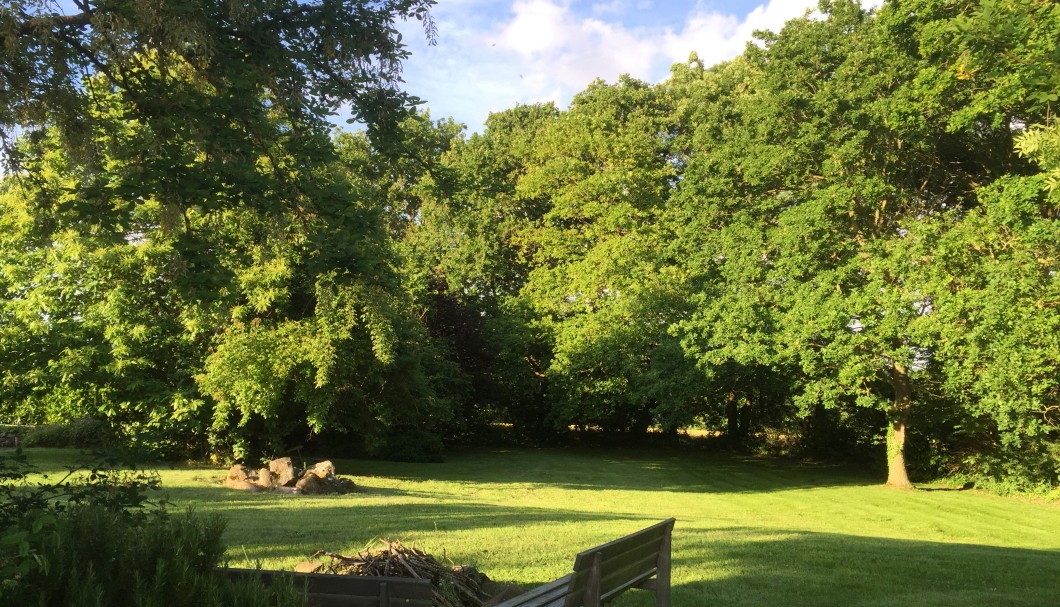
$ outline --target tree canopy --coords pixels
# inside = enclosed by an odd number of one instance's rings
[[[855,458],[885,469],[892,486],[942,474],[1003,489],[1047,490],[1060,484],[1060,284],[1057,279],[1060,134],[1054,115],[1060,83],[1060,6],[1047,0],[889,0],[873,12],[850,0],[822,1],[819,15],[793,20],[730,61],[707,67],[693,54],[658,85],[631,79],[590,83],[565,110],[549,104],[519,106],[490,115],[483,132],[470,135],[450,120],[434,120],[396,87],[403,53],[393,19],[422,18],[431,36],[430,2],[81,2],[79,16],[48,14],[45,3],[17,2],[0,15],[3,124],[15,170],[3,180],[0,244],[0,360],[4,418],[43,421],[78,415],[104,416],[122,433],[175,449],[206,449],[242,458],[307,440],[335,440],[360,453],[437,457],[438,439],[473,440],[508,426],[524,440],[546,443],[571,427],[626,435],[700,427],[734,448]],[[346,102],[368,127],[364,133],[330,133],[326,117]],[[395,446],[427,445],[412,455]]]
[[[217,116],[196,112],[193,103],[208,100],[233,119],[251,118],[266,109],[293,121],[319,127],[326,116],[348,102],[354,116],[374,128],[400,115],[412,99],[399,89],[401,60],[408,56],[394,27],[395,19],[417,18],[424,22],[428,35],[433,37],[434,27],[428,12],[434,0],[314,0],[160,0],[147,2],[124,0],[73,0],[78,13],[62,14],[50,0],[15,0],[0,10],[0,127],[9,136],[13,130],[55,125],[71,143],[84,143],[92,92],[82,84],[85,76],[93,73],[120,91],[134,117],[147,120],[178,119],[209,132]],[[201,85],[189,91],[176,79],[166,77],[168,70],[177,64]]]
[[[7,147],[13,171],[4,182],[4,358],[8,408],[37,420],[89,413],[106,416],[120,429],[175,448],[204,441],[242,456],[250,449],[275,448],[293,432],[361,426],[371,436],[385,434],[366,421],[393,413],[395,425],[414,423],[397,405],[380,413],[381,401],[402,401],[414,412],[418,362],[403,344],[414,344],[415,322],[404,300],[381,210],[341,169],[326,119],[347,102],[382,148],[414,101],[396,88],[404,50],[393,24],[399,18],[429,19],[429,2],[192,1],[164,2],[78,2],[79,15],[50,14],[48,2],[17,2],[2,11],[3,129],[20,136]]]

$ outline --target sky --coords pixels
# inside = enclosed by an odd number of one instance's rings
[[[802,16],[817,5],[817,0],[439,0],[432,13],[437,27],[436,45],[430,47],[419,20],[400,24],[403,40],[413,55],[404,64],[405,90],[425,101],[433,119],[450,117],[478,132],[490,112],[508,109],[518,104],[553,101],[563,108],[596,77],[612,83],[623,73],[655,84],[667,78],[671,64],[687,60],[694,50],[706,66],[736,57],[752,39],[752,32],[761,29],[778,31],[787,20]],[[862,0],[865,6],[877,6],[881,0]]]
[[[614,83],[622,73],[653,83],[664,81],[674,62],[686,61],[694,50],[706,67],[739,55],[758,29],[778,31],[788,19],[800,17],[817,6],[816,0],[438,0],[432,12],[437,28],[436,45],[429,45],[421,22],[414,20],[397,24],[412,56],[404,62],[404,90],[424,100],[434,119],[453,118],[471,131],[481,131],[490,112],[505,110],[518,104],[552,101],[563,108],[596,78]],[[71,0],[55,0],[62,13],[77,12]],[[340,112],[332,121],[346,129],[344,112]],[[877,7],[884,0],[861,0],[864,7]]]

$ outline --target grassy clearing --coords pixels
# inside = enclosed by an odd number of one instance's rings
[[[510,450],[458,453],[442,464],[409,464],[356,460],[335,460],[340,473],[352,476],[364,491],[352,495],[315,498],[238,493],[219,486],[223,470],[202,468],[165,469],[161,474],[170,500],[204,513],[222,512],[229,522],[227,534],[231,564],[287,568],[320,548],[352,554],[380,535],[418,545],[461,564],[473,564],[495,579],[540,584],[568,571],[575,553],[673,515],[678,519],[674,534],[674,604],[680,606],[759,605],[849,605],[876,606],[1057,605],[1060,601],[1060,504],[941,489],[903,492],[879,486],[879,479],[834,466],[689,453],[546,450]],[[77,455],[51,450],[31,450],[40,466],[56,469]],[[628,592],[615,603],[618,607],[653,605],[649,593]]]

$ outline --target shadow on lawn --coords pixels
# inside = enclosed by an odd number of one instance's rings
[[[242,538],[236,554],[241,551],[253,559],[280,559],[300,555],[306,558],[318,550],[329,550],[350,555],[374,543],[377,537],[412,543],[428,538],[438,543],[447,533],[480,532],[484,529],[499,529],[496,545],[483,545],[483,552],[508,552],[511,540],[517,541],[521,529],[545,526],[561,530],[566,525],[582,526],[597,523],[611,524],[617,521],[635,521],[630,527],[635,529],[656,521],[640,517],[557,509],[500,507],[492,505],[457,504],[357,505],[338,502],[333,506],[315,505],[301,515],[288,509],[273,515],[263,514],[263,510],[221,508],[230,536]]]
[[[272,493],[250,493],[219,487],[213,488],[169,488],[162,491],[168,501],[176,505],[193,504],[196,511],[204,513],[221,512],[229,519],[281,517],[296,521],[299,529],[313,528],[316,520],[323,526],[333,526],[335,522],[352,520],[352,513],[356,513],[356,522],[368,524],[366,533],[391,532],[396,526],[409,531],[459,530],[598,520],[655,520],[635,515],[619,515],[609,512],[596,513],[553,507],[510,507],[496,504],[450,501],[437,494],[420,494],[390,489],[361,492],[345,495],[303,496]],[[365,496],[384,494],[396,501],[385,503],[366,503]],[[406,502],[401,501],[402,494],[411,498]]]
[[[429,502],[417,501],[378,504],[364,503],[362,493],[339,496],[318,496],[310,497],[273,494],[250,494],[218,487],[217,497],[207,496],[200,490],[175,489],[164,491],[174,504],[195,503],[195,511],[202,513],[223,513],[229,522],[239,525],[276,518],[292,523],[285,526],[306,534],[320,528],[335,531],[337,522],[343,525],[355,522],[357,535],[374,536],[393,534],[396,528],[410,533],[475,530],[490,528],[517,528],[530,526],[599,521],[613,522],[620,520],[643,521],[647,524],[657,522],[654,518],[605,512],[597,513],[553,507],[512,507],[493,504],[449,502],[439,498]]]
[[[882,478],[847,466],[817,463],[689,452],[550,449],[511,449],[454,453],[445,463],[417,464],[364,460],[335,460],[341,472],[357,476],[380,476],[412,481],[440,481],[490,484],[528,483],[571,489],[599,490],[603,489],[708,493],[757,493],[819,487],[881,485]]]
[[[692,606],[760,605],[811,606],[829,605],[900,606],[1017,605],[1055,607],[1060,599],[1060,552],[878,538],[784,530],[726,529],[692,535],[682,534],[675,529],[673,605]],[[652,604],[649,596],[623,598],[614,606]],[[727,539],[720,541],[710,539],[717,534]],[[697,578],[704,581],[681,582]]]

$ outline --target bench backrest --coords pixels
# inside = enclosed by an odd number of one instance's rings
[[[575,561],[563,607],[597,607],[627,589],[634,587],[649,587],[655,589],[657,605],[669,605],[671,537],[675,519],[671,518],[650,527],[578,554]],[[644,585],[648,580],[657,575],[655,585]]]
[[[278,577],[290,577],[298,589],[305,588],[310,607],[431,607],[433,589],[429,580],[409,578],[301,573],[252,569],[221,568],[217,570],[234,579],[257,579],[268,586]]]

